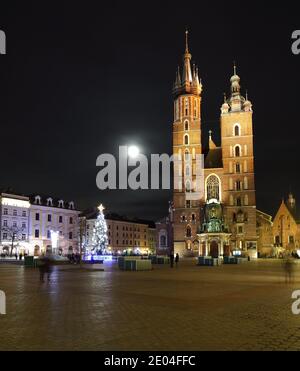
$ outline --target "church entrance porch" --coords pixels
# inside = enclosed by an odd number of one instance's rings
[[[210,256],[214,258],[217,258],[230,255],[229,241],[231,234],[227,233],[204,233],[202,234],[198,234],[199,244],[199,250],[198,252],[199,256]]]

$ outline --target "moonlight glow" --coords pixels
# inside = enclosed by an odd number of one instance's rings
[[[132,158],[136,158],[139,154],[140,152],[138,147],[133,145],[131,146],[129,146],[128,149],[128,156]]]

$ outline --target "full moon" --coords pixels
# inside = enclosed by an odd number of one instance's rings
[[[139,154],[139,152],[140,152],[138,147],[133,145],[131,146],[129,146],[128,149],[128,156],[132,158],[136,158]]]

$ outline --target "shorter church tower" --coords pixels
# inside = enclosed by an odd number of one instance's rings
[[[231,93],[229,99],[225,99],[221,109],[221,141],[223,165],[224,172],[223,179],[223,201],[226,205],[226,221],[232,234],[231,239],[231,250],[238,249],[248,253],[248,255],[255,255],[257,245],[256,218],[256,201],[254,175],[253,129],[252,118],[252,105],[248,98],[247,93],[245,98],[241,95],[240,78],[237,74],[236,69],[234,65],[234,73],[230,80],[231,86]],[[251,254],[251,250],[255,253]]]

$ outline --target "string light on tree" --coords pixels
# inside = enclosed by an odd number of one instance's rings
[[[105,253],[106,249],[108,245],[107,230],[107,226],[105,218],[103,211],[105,209],[103,205],[101,204],[98,208],[99,212],[95,224],[93,231],[92,242],[92,252],[98,255]]]

